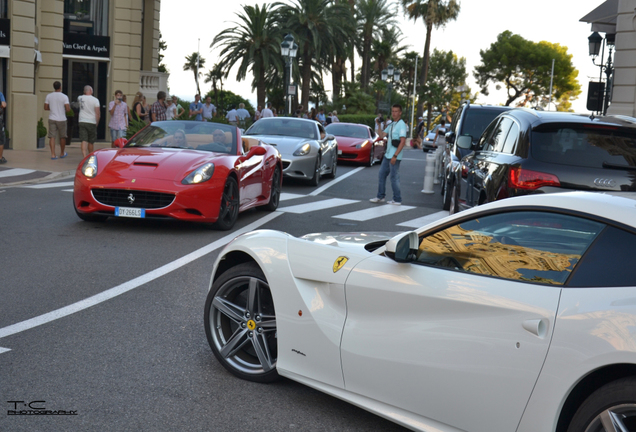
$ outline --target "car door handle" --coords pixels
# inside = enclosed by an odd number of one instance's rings
[[[548,320],[544,318],[545,319],[532,319],[523,321],[522,326],[525,330],[539,337],[540,338],[544,338],[546,335],[548,330],[549,324]]]

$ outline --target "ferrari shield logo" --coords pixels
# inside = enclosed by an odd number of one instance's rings
[[[348,260],[348,258],[344,256],[339,256],[334,263],[333,268],[333,272],[335,273],[341,269],[345,264]]]

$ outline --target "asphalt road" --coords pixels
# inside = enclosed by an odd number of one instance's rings
[[[339,166],[336,181],[323,180],[317,189],[286,179],[283,189],[285,195],[278,212],[270,213],[256,210],[242,213],[233,232],[219,232],[199,225],[168,221],[110,219],[104,223],[86,223],[76,217],[71,202],[71,179],[59,180],[45,188],[19,187],[0,189],[0,248],[3,264],[0,268],[0,388],[0,431],[172,431],[177,430],[200,431],[397,431],[405,429],[347,403],[286,379],[270,385],[249,383],[233,377],[216,361],[207,343],[203,326],[203,309],[212,267],[220,248],[241,230],[259,228],[283,230],[296,236],[319,231],[406,231],[425,216],[440,217],[441,195],[422,195],[424,153],[409,149],[401,166],[403,207],[391,206],[393,214],[377,215],[378,207],[367,200],[376,194],[378,167]],[[73,415],[8,415],[11,410],[42,411],[32,408],[69,412]]]

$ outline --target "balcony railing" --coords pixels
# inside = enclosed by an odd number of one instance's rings
[[[154,97],[158,91],[163,91],[167,92],[168,88],[167,85],[169,74],[158,72],[140,70],[140,91],[146,95]]]

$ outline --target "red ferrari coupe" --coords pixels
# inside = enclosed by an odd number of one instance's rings
[[[338,161],[347,161],[365,164],[369,166],[373,165],[374,161],[381,160],[384,150],[384,141],[380,139],[373,129],[365,125],[350,123],[339,123],[332,123],[325,127],[325,131],[329,134],[335,136],[338,144]]]
[[[80,163],[75,175],[73,202],[77,215],[85,221],[103,221],[110,217],[147,218],[171,218],[188,221],[214,223],[217,228],[224,230],[232,229],[240,211],[259,206],[271,211],[278,207],[282,181],[282,164],[280,155],[274,147],[243,137],[237,127],[217,123],[173,120],[153,123],[137,133],[122,148],[104,149],[93,152]]]

